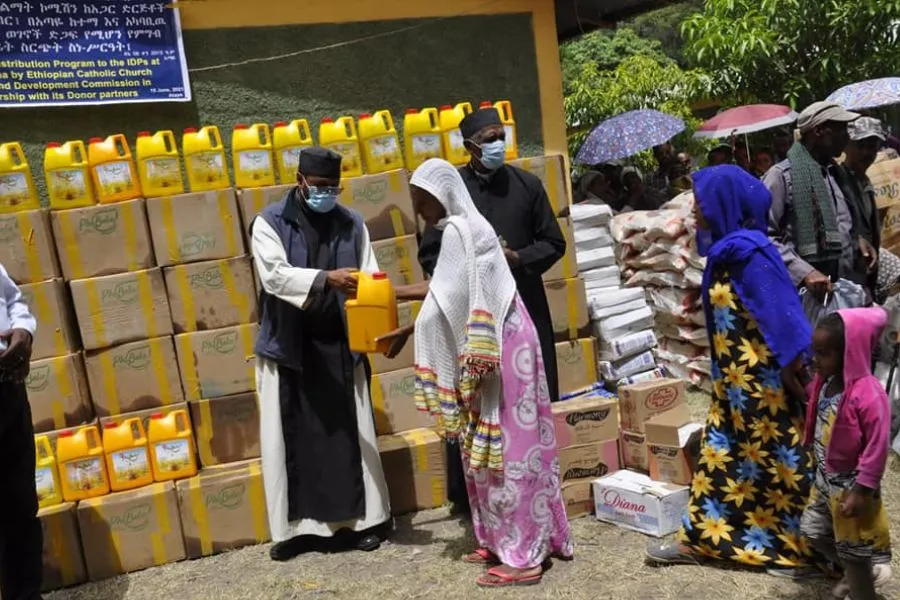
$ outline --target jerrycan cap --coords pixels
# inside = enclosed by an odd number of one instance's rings
[[[57,148],[61,146],[62,145],[58,142],[48,142],[46,146],[46,148]]]
[[[446,110],[452,110],[453,108],[453,106],[449,104],[444,104],[446,105],[441,105],[439,110],[443,111]]]
[[[321,119],[321,123],[332,123],[334,122],[334,118],[330,117],[325,117]]]
[[[278,127],[283,127],[287,126],[287,123],[284,121],[278,121],[274,123],[273,127],[277,128]]]
[[[369,113],[360,113],[358,117],[359,119],[360,120],[368,118],[371,118],[371,114]]]
[[[383,280],[387,279],[387,273],[383,272],[373,272],[371,276],[373,280]]]
[[[197,128],[192,127],[188,127],[183,129],[183,133],[186,134],[190,134],[197,133]]]
[[[150,418],[154,420],[156,420],[164,418],[164,414],[161,412],[156,412],[158,413],[153,413]]]
[[[148,131],[140,131],[137,133],[137,137],[150,137],[151,133]]]
[[[118,427],[117,423],[113,421],[109,421],[104,424],[104,429],[113,429]]]
[[[93,137],[88,140],[88,144],[101,143],[104,141],[102,137]]]
[[[67,437],[73,437],[74,435],[74,431],[72,430],[66,430],[58,433],[57,436],[58,438]]]
[[[241,123],[239,123],[234,126],[235,131],[236,130],[244,130],[248,129],[248,125]]]
[[[486,108],[490,108],[494,105],[489,101],[482,101],[479,106],[480,109]]]
[[[409,115],[416,114],[419,112],[418,109],[414,108],[407,108],[405,112],[405,114]]]

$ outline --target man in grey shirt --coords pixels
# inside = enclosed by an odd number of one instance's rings
[[[795,284],[804,286],[818,296],[830,291],[834,280],[840,277],[852,279],[855,255],[858,251],[874,265],[878,255],[864,239],[854,240],[852,215],[846,199],[835,177],[835,158],[842,153],[849,140],[847,124],[860,116],[845,110],[835,103],[817,102],[805,109],[799,117],[797,125],[801,136],[788,153],[788,158],[772,167],[762,179],[773,198],[769,216],[769,236],[778,249]],[[803,185],[794,190],[799,174]]]

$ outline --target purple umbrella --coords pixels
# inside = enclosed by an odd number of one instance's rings
[[[845,86],[837,90],[827,97],[827,101],[835,102],[849,110],[873,109],[879,107],[900,103],[900,77],[888,77],[864,81]]]
[[[685,129],[686,125],[681,119],[652,109],[644,109],[626,112],[602,122],[594,128],[580,149],[576,157],[576,163],[594,165],[628,157],[642,151],[664,143]]]

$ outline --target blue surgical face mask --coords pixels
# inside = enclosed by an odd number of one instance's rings
[[[503,166],[505,160],[506,146],[504,140],[495,140],[495,141],[483,144],[479,146],[482,151],[482,155],[480,159],[481,164],[488,170],[495,170]]]
[[[305,200],[308,207],[316,213],[327,213],[334,209],[337,204],[340,192],[339,188],[334,187],[316,186],[307,185],[307,190],[305,196]]]

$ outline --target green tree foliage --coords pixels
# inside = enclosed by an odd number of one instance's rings
[[[682,26],[687,56],[714,75],[714,92],[721,97],[731,97],[738,101],[755,100],[788,103],[799,107],[823,98],[842,85],[871,78],[895,75],[900,61],[900,0],[706,0],[702,12],[686,19]]]
[[[670,58],[676,61],[683,66],[693,66],[683,52],[684,44],[680,29],[681,23],[688,17],[701,11],[703,7],[703,0],[690,0],[682,2],[678,2],[637,16],[627,23],[628,27],[632,28],[637,35],[645,39],[658,41],[663,52]]]
[[[572,91],[570,85],[579,78],[586,67],[594,68],[600,71],[616,69],[625,59],[634,56],[645,56],[663,64],[673,63],[662,50],[662,46],[658,41],[640,38],[631,28],[621,28],[615,31],[605,30],[594,31],[561,45],[560,56],[566,94]]]
[[[601,70],[595,64],[585,63],[578,75],[568,81],[570,91],[565,98],[565,103],[570,153],[574,156],[593,127],[604,120],[630,110],[645,108],[652,108],[682,118],[688,125],[687,130],[675,140],[677,148],[695,152],[702,152],[706,145],[690,137],[701,121],[692,115],[691,106],[697,100],[706,97],[710,81],[708,77],[700,70],[684,70],[669,59],[661,60],[650,56],[638,55],[624,58],[614,70]],[[642,156],[637,162],[642,163],[648,159]]]

